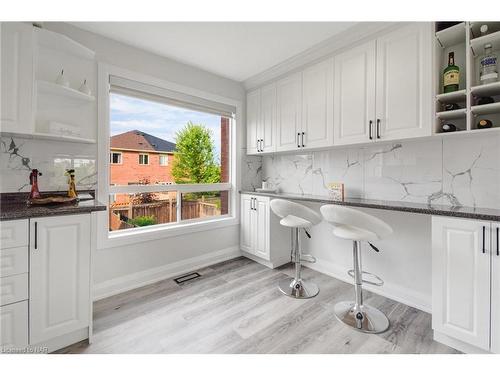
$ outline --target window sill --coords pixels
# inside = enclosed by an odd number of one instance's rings
[[[239,224],[239,220],[235,217],[229,216],[225,216],[207,220],[197,221],[193,221],[181,223],[158,225],[147,228],[132,231],[126,230],[112,233],[106,232],[106,237],[102,239],[98,245],[98,249],[107,249],[122,246],[167,238],[172,237],[186,235],[193,233],[212,230],[214,229],[237,225]]]

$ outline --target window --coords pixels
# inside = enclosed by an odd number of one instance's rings
[[[143,231],[144,227],[177,225],[210,220],[226,216],[231,217],[230,202],[232,190],[230,167],[232,158],[230,145],[234,108],[221,104],[169,91],[158,93],[159,87],[151,87],[111,76],[110,109],[110,147],[122,149],[125,157],[110,157],[110,163],[114,164],[116,160],[123,164],[120,170],[109,168],[109,232],[126,231],[133,233]],[[144,167],[137,168],[132,161]],[[158,168],[166,165],[170,168]],[[126,157],[134,154],[135,158]]]
[[[148,165],[149,163],[149,155],[147,154],[139,154],[139,164],[142,165]]]
[[[110,164],[122,164],[122,154],[119,152],[111,152],[110,155]]]
[[[168,155],[159,155],[159,165],[162,166],[167,166],[168,164]]]

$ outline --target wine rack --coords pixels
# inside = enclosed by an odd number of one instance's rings
[[[500,81],[488,84],[480,84],[480,61],[484,54],[484,44],[492,44],[494,54],[500,57],[500,22],[475,22],[462,22],[435,33],[435,55],[434,77],[435,83],[435,113],[434,134],[445,136],[453,134],[466,134],[496,131],[500,131]],[[448,56],[449,52],[454,52],[455,63],[460,69],[459,91],[443,93],[443,71],[448,62]],[[453,123],[458,131],[451,133],[441,133],[441,126],[445,123]],[[493,122],[493,127],[489,129],[477,129],[477,123],[484,118]],[[484,103],[480,101],[481,97],[493,97],[494,103]],[[460,108],[451,110],[445,110],[445,104],[457,104]],[[488,31],[487,35],[481,35],[480,29],[482,25],[488,25]]]

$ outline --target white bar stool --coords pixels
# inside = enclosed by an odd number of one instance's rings
[[[317,285],[311,282],[306,282],[301,279],[301,262],[304,261],[315,263],[315,258],[307,254],[302,254],[300,235],[300,229],[303,229],[308,237],[311,237],[307,230],[322,221],[321,216],[313,210],[307,207],[297,203],[281,199],[275,199],[270,202],[270,206],[272,210],[277,216],[281,218],[280,225],[291,228],[292,234],[292,260],[295,264],[295,277],[282,280],[279,283],[279,288],[282,293],[291,297],[301,299],[311,298],[315,296],[319,293],[319,289]]]
[[[335,205],[324,205],[320,209],[324,219],[334,226],[333,234],[340,238],[353,241],[353,270],[347,272],[354,278],[355,286],[355,301],[345,301],[337,303],[333,309],[338,320],[358,330],[368,333],[379,333],[385,331],[389,326],[389,322],[386,316],[379,310],[363,303],[363,293],[362,286],[363,282],[380,286],[384,283],[378,276],[362,271],[361,258],[361,242],[364,241],[369,243],[373,250],[379,251],[370,241],[380,240],[388,236],[393,233],[392,228],[383,221],[375,217],[360,211],[346,207]],[[374,281],[363,280],[362,274],[369,275],[377,281]]]

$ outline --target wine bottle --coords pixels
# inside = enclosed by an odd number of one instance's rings
[[[454,52],[450,52],[448,56],[448,66],[444,69],[443,74],[443,88],[444,93],[455,92],[453,91],[458,91],[459,87],[459,67],[455,65],[454,58]]]

